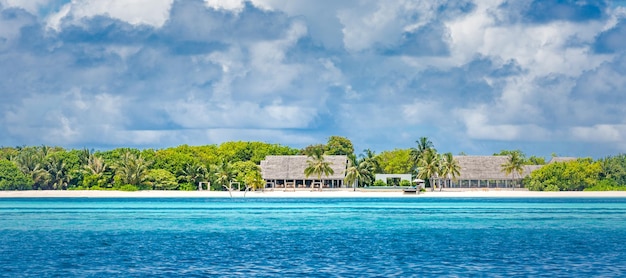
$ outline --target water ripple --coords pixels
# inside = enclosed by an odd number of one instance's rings
[[[486,199],[476,200],[401,200],[385,199],[363,200],[201,200],[191,199],[163,200],[7,200],[0,203],[0,277],[87,277],[120,276],[126,277],[169,276],[204,277],[208,276],[231,277],[451,277],[484,276],[617,277],[626,275],[623,261],[626,256],[626,200],[548,199],[534,200]]]

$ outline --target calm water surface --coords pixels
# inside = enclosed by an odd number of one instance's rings
[[[203,277],[209,276],[232,277],[436,277],[443,276],[462,277],[471,276],[626,277],[626,199],[495,199],[438,198],[382,199],[204,199],[200,198],[144,199],[120,199],[46,198],[40,199],[0,199],[0,276],[11,277],[117,277],[172,276]]]

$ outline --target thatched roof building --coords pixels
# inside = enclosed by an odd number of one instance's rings
[[[300,155],[281,155],[277,156],[267,156],[260,164],[262,176],[270,186],[285,187],[311,187],[314,180],[317,181],[318,177],[314,176],[305,177],[304,171],[307,166],[308,156]],[[348,161],[347,156],[343,155],[330,155],[325,157],[325,161],[329,162],[329,166],[333,169],[334,173],[328,176],[322,175],[322,179],[325,187],[342,187]]]
[[[502,165],[508,162],[508,156],[455,156],[454,158],[457,160],[461,168],[460,175],[456,179],[463,180],[509,180],[513,179],[513,175],[507,175],[502,169]],[[541,165],[525,165],[524,170],[522,174],[522,178],[528,175],[533,171],[542,167]]]
[[[579,159],[576,157],[552,157],[548,163],[548,164],[552,163],[563,162],[573,161]]]
[[[530,173],[542,167],[544,165],[524,165],[521,176],[516,173],[512,173],[508,175],[503,171],[502,165],[508,162],[508,156],[454,156],[461,168],[460,175],[456,177],[456,181],[450,181],[447,186],[455,188],[472,188],[476,187],[483,188],[511,188],[523,186],[519,180],[531,174]]]

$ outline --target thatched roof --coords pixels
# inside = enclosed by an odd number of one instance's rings
[[[513,174],[509,175],[502,171],[502,165],[508,162],[508,156],[455,156],[454,158],[457,160],[461,168],[460,175],[456,179],[463,180],[508,180],[513,179]],[[533,171],[543,167],[540,165],[525,165],[522,177],[529,175]],[[518,178],[516,173],[516,178]]]
[[[287,155],[283,156],[267,156],[260,164],[263,179],[270,180],[274,179],[283,180],[281,179],[291,180],[318,179],[315,176],[305,177],[304,171],[307,166],[308,157],[303,155]],[[325,160],[330,163],[330,166],[335,173],[327,177],[322,175],[322,179],[344,179],[348,160],[346,155],[336,155],[334,156],[324,156]]]
[[[578,159],[575,157],[552,157],[548,163],[548,164],[552,163],[561,162],[565,162],[572,161]]]

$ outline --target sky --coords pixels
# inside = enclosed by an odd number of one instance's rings
[[[367,148],[378,152],[415,146],[419,137],[428,137],[440,152],[491,155],[502,150],[520,149],[528,155],[551,156],[602,157],[626,152],[626,6],[623,1],[581,0],[340,0],[180,0],[0,0],[0,146],[49,145],[71,148],[109,149],[118,147],[163,148],[185,145],[219,144],[226,141],[261,141],[301,148],[310,144],[325,143],[331,135],[349,137],[358,153]]]

